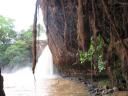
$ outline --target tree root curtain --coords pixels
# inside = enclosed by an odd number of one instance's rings
[[[110,69],[114,68],[112,67],[116,68],[118,67],[121,71],[123,76],[126,81],[128,87],[128,33],[128,1],[126,0],[40,0],[40,4],[42,11],[46,28],[48,39],[48,44],[50,48],[53,55],[53,62],[59,66],[62,66],[68,64],[78,64],[80,60],[79,59],[79,52],[80,50],[84,51],[88,51],[89,46],[91,38],[92,37],[95,43],[95,48],[97,45],[97,38],[100,34],[103,40],[104,59],[106,68],[106,70],[112,82],[113,80],[114,82],[114,75],[114,71]]]

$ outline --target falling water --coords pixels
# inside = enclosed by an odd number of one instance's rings
[[[32,72],[30,67],[25,68],[21,69],[16,72],[12,73],[3,73],[4,79],[4,88],[6,95],[7,96],[90,96],[88,95],[84,95],[88,93],[87,92],[84,85],[80,83],[79,83],[69,80],[56,76],[53,73],[53,66],[52,55],[50,51],[48,46],[46,46],[44,50],[41,54],[38,60],[37,65],[35,71],[35,73],[36,79],[34,80]]]
[[[38,79],[49,78],[53,76],[53,61],[51,52],[48,45],[47,45],[42,52],[40,56],[36,65],[35,74],[36,79]]]
[[[49,79],[53,78],[54,74],[53,76],[53,61],[51,52],[48,45],[47,45],[42,52],[40,56],[36,65],[35,72],[34,76],[35,74],[35,80],[36,78],[35,84],[36,96],[44,96],[48,95],[48,90],[49,92],[50,87],[48,88],[47,89],[46,82],[43,81],[49,81]],[[45,85],[46,88],[44,88]]]
[[[53,78],[53,64],[52,55],[49,49],[48,44],[44,49],[39,58],[37,64],[35,71],[35,74],[34,74],[36,78],[36,80],[34,80],[32,72],[30,67],[24,68],[17,71],[13,73],[3,73],[4,79],[4,87],[6,95],[7,96],[22,96],[20,95],[25,96],[45,96],[45,94],[49,93],[47,92],[49,88],[43,88],[43,91],[42,89],[42,85],[45,86],[46,86],[44,82],[44,81],[51,80],[49,79]]]

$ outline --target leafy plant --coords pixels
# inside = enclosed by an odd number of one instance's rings
[[[80,51],[80,62],[82,63],[86,60],[91,61],[92,59],[92,57],[94,53],[94,47],[92,43],[93,43],[91,39],[91,44],[89,49],[88,52],[86,52]]]
[[[103,60],[103,48],[102,50],[103,45],[103,41],[100,35],[99,35],[97,39],[97,45],[95,49],[94,46],[94,42],[92,38],[91,37],[91,41],[90,44],[91,42],[89,50],[86,52],[84,52],[80,51],[80,62],[82,63],[87,60],[89,61],[93,61],[93,57],[95,53],[97,56],[97,62],[98,60],[97,64],[98,62],[98,68],[100,73],[103,69],[104,71],[105,65],[105,64]],[[95,64],[93,64],[93,67],[95,67]]]

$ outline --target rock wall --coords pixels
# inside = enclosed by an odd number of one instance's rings
[[[5,93],[3,87],[3,82],[4,80],[2,75],[1,74],[1,68],[0,70],[0,96],[5,96]]]
[[[58,64],[60,65],[67,64],[71,64],[78,63],[79,59],[78,61],[79,55],[78,50],[81,49],[85,51],[88,49],[87,43],[88,45],[89,36],[88,36],[90,32],[88,24],[88,18],[87,18],[83,15],[85,14],[83,9],[85,5],[85,0],[41,0],[40,3],[44,18],[45,25],[46,25],[48,40],[48,44],[50,48],[53,55],[53,60],[54,64]],[[83,26],[88,25],[85,27]],[[81,6],[83,7],[78,7]],[[78,2],[79,1],[81,2]]]
[[[116,54],[119,58],[121,61],[120,66],[121,64],[122,74],[126,81],[128,87],[128,49],[127,44],[124,39],[128,39],[128,0],[40,0],[40,4],[43,14],[46,27],[47,31],[48,41],[49,46],[53,55],[54,64],[58,64],[60,65],[67,64],[71,64],[78,63],[79,60],[77,59],[79,55],[78,51],[80,50],[87,51],[89,46],[89,42],[91,35],[92,35],[94,42],[94,47],[98,46],[97,39],[98,35],[101,35],[102,38],[106,47],[106,50],[104,54],[106,57],[104,61],[106,61],[106,69],[107,69],[113,65],[112,60],[113,60],[112,53]]]

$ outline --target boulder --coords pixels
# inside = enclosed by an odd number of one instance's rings
[[[1,74],[1,68],[0,70],[0,96],[5,96],[5,93],[3,87],[3,82],[4,80],[2,75]]]

